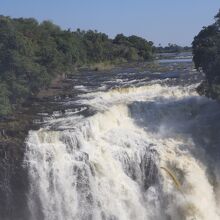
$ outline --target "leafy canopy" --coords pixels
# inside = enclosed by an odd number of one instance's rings
[[[14,19],[9,17],[0,16],[0,115],[7,115],[16,106],[20,105],[31,96],[35,95],[43,88],[47,88],[51,82],[57,75],[73,71],[77,67],[84,65],[107,61],[123,60],[128,61],[148,60],[152,58],[153,50],[153,43],[142,38],[135,36],[127,37],[121,34],[117,35],[112,41],[106,34],[91,30],[87,31],[82,31],[78,28],[76,31],[64,30],[50,21],[44,21],[41,23],[32,18],[25,19],[21,18]]]

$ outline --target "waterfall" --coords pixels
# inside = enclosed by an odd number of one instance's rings
[[[28,167],[30,186],[28,197],[28,202],[32,220],[148,220],[220,220],[219,194],[220,190],[219,182],[218,164],[210,161],[211,155],[206,154],[207,143],[204,135],[196,130],[203,122],[200,118],[204,119],[211,105],[218,107],[214,102],[202,97],[198,97],[195,91],[197,84],[188,85],[184,87],[179,85],[167,85],[165,79],[162,84],[159,80],[144,85],[110,89],[106,91],[96,91],[80,94],[75,103],[89,106],[95,113],[89,116],[78,115],[61,117],[52,119],[38,131],[31,131],[26,141],[26,152],[25,163]],[[179,188],[174,182],[178,180]],[[220,117],[216,112],[216,117]]]

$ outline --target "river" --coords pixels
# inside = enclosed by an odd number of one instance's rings
[[[220,220],[220,174],[219,170],[220,148],[220,106],[217,102],[198,95],[196,89],[202,79],[202,75],[194,70],[191,60],[184,59],[179,61],[163,61],[159,62],[162,67],[170,69],[161,72],[144,69],[128,69],[103,73],[96,72],[75,74],[70,80],[73,86],[73,96],[64,100],[58,100],[59,104],[64,106],[64,110],[55,112],[51,115],[45,114],[40,130],[30,131],[26,141],[26,149],[24,165],[28,168],[29,185],[28,200],[28,205],[31,215],[29,220]]]

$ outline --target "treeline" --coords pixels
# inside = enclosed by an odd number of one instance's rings
[[[193,48],[193,53],[194,57],[193,58],[196,68],[204,72],[206,78],[204,82],[199,86],[198,90],[200,94],[204,94],[208,96],[213,98],[220,99],[220,10],[217,15],[215,17],[215,22],[212,24],[208,26],[203,28],[200,32],[194,39],[193,44],[192,42]]]
[[[122,34],[117,35],[114,39],[110,39],[106,34],[95,31],[82,31],[79,29],[75,31],[67,30],[63,30],[58,26],[49,21],[44,21],[40,23],[36,20],[32,18],[26,19],[22,18],[14,19],[4,16],[0,16],[0,116],[9,114],[16,107],[20,105],[31,96],[35,95],[43,88],[47,88],[52,80],[59,74],[71,72],[76,68],[85,65],[107,61],[113,62],[136,61],[142,61],[151,59],[153,52],[153,43],[142,38],[135,36],[126,37]]]
[[[191,52],[192,50],[192,48],[188,46],[180,46],[176,44],[173,44],[169,43],[168,45],[163,47],[164,46],[159,45],[158,47],[155,47],[155,52],[158,53],[174,53],[187,52]]]

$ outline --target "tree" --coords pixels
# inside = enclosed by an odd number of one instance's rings
[[[195,65],[196,68],[203,71],[205,73],[206,79],[204,83],[199,87],[199,92],[215,98],[220,98],[220,42],[220,10],[217,15],[215,17],[215,23],[212,24],[207,27],[204,27],[194,39],[193,44],[192,42],[193,48],[193,58]]]

